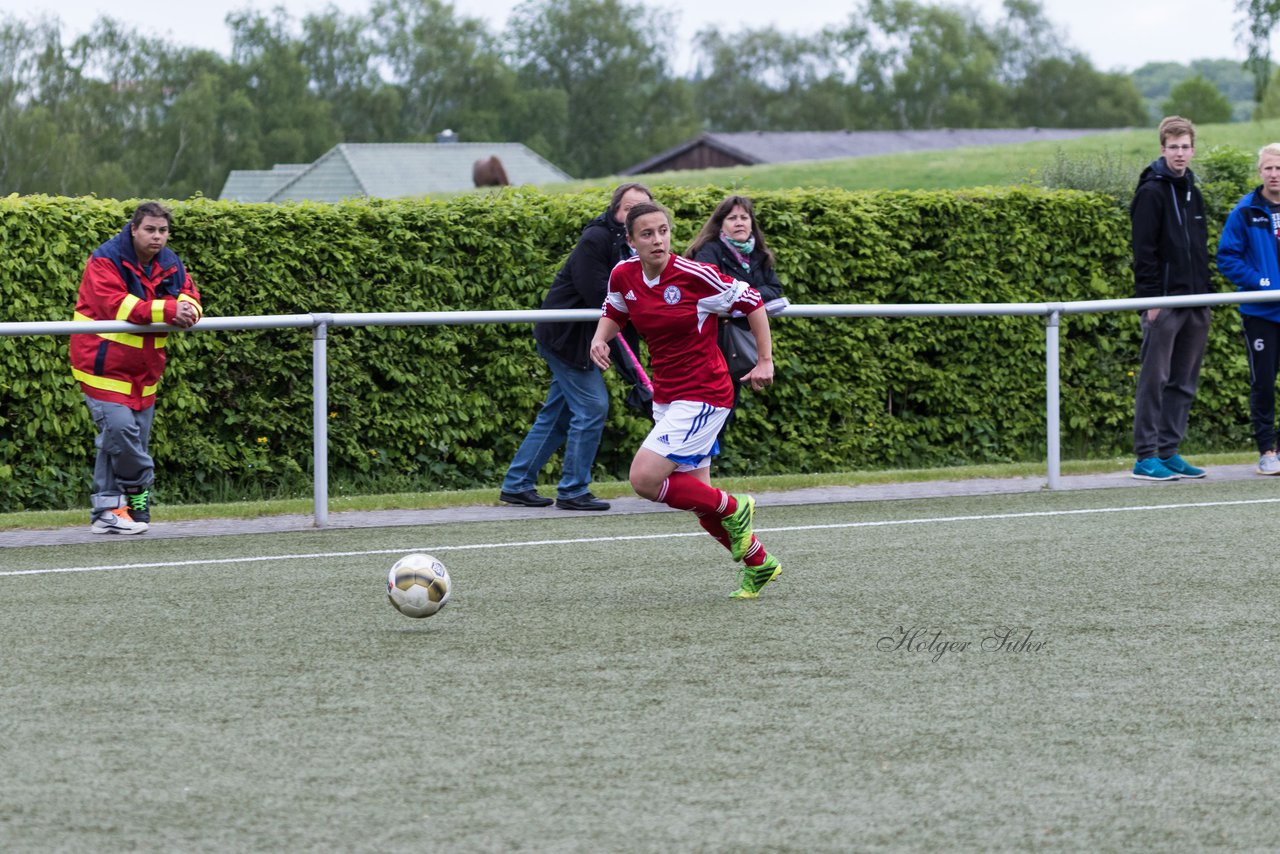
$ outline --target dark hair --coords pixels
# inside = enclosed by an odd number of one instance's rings
[[[693,258],[700,249],[707,244],[718,241],[723,228],[723,222],[735,207],[740,205],[751,218],[752,235],[755,240],[755,248],[764,255],[763,267],[767,269],[774,267],[775,259],[773,253],[767,248],[765,238],[761,230],[750,198],[735,194],[727,197],[719,203],[708,220],[685,252],[686,257]]]
[[[639,183],[632,182],[619,185],[613,192],[607,211],[607,216],[611,218],[616,217],[616,213],[624,195],[633,190],[637,190],[643,193],[651,200],[653,199],[652,192],[644,185]]]
[[[669,226],[672,224],[672,216],[669,210],[663,206],[655,202],[643,202],[635,205],[629,210],[626,220],[626,232],[629,238],[632,236],[634,223],[639,217],[655,213],[661,213],[665,215]]]
[[[148,216],[164,218],[171,228],[172,226],[172,214],[168,209],[159,203],[155,202],[144,202],[135,209],[130,221],[131,226],[136,226],[140,225],[143,219]]]

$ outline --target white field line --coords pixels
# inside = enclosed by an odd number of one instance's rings
[[[188,560],[125,564],[0,571],[0,577],[66,573],[116,571],[121,570],[256,563],[275,561],[367,556],[385,554],[406,554],[412,552],[436,552],[616,542],[708,536],[700,530],[696,532],[686,532],[495,543],[478,543],[354,551],[307,553],[218,559]],[[762,533],[974,522],[1111,513],[1128,513],[1272,504],[1280,503],[1280,498],[1259,499],[1065,510],[918,518],[790,526],[758,529]]]

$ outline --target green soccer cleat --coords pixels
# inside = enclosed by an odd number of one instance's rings
[[[721,522],[730,539],[731,545],[731,556],[734,561],[740,561],[744,558],[753,538],[753,521],[755,505],[755,499],[749,495],[734,496],[738,506],[735,512],[727,516],[722,517]]]
[[[763,563],[756,567],[744,566],[740,571],[741,585],[739,589],[730,594],[730,598],[741,599],[754,599],[758,597],[763,587],[780,576],[782,568],[778,560],[769,554]]]

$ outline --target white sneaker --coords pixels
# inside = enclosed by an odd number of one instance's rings
[[[1274,453],[1261,455],[1256,470],[1257,474],[1268,475],[1280,475],[1280,458]]]
[[[91,524],[91,534],[140,534],[146,532],[149,527],[147,523],[135,522],[130,515],[128,508],[121,507],[114,510],[100,512]]]

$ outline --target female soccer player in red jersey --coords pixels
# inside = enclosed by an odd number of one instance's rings
[[[655,426],[634,456],[629,479],[638,496],[696,513],[702,526],[744,564],[734,598],[757,598],[761,589],[781,573],[781,565],[753,535],[754,500],[750,495],[734,496],[710,485],[710,460],[719,451],[716,438],[734,403],[734,388],[717,342],[718,318],[739,311],[746,315],[760,354],[755,368],[741,379],[758,392],[773,383],[773,366],[769,325],[760,294],[746,284],[721,274],[716,268],[671,254],[671,222],[668,210],[653,203],[639,203],[629,211],[626,222],[628,239],[637,254],[619,263],[612,272],[602,315],[591,343],[591,358],[604,371],[610,364],[609,342],[630,322],[648,344],[653,377]]]

